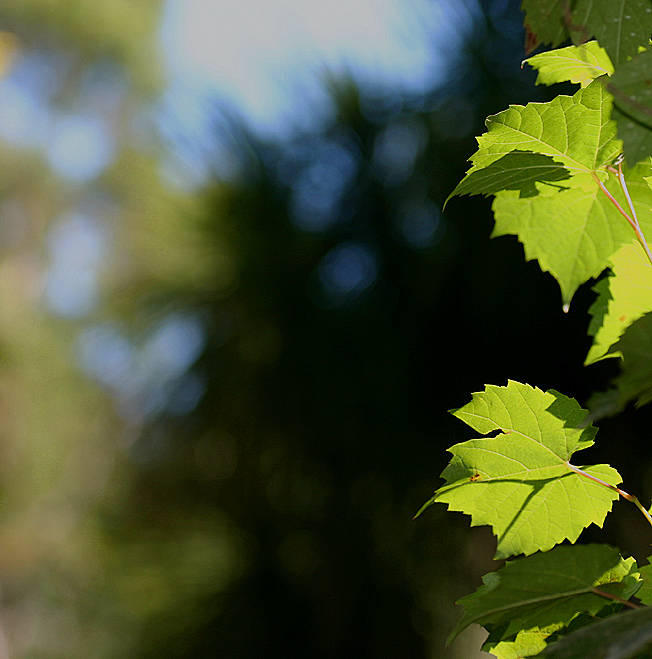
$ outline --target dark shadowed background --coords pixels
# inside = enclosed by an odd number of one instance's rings
[[[469,429],[446,413],[488,383],[504,384],[508,377],[586,400],[614,374],[611,362],[584,368],[591,287],[582,289],[565,315],[557,283],[525,259],[516,238],[491,239],[490,200],[475,197],[443,202],[464,173],[485,117],[511,104],[546,100],[566,89],[538,89],[524,59],[522,20],[517,1],[417,2],[420,38],[438,57],[422,59],[408,32],[401,42],[412,58],[383,78],[348,60],[342,65],[327,60],[302,72],[311,85],[278,92],[290,119],[275,119],[216,86],[200,85],[171,66],[172,35],[191,7],[171,2],[4,0],[0,8],[0,450],[0,658],[264,657],[472,657],[482,635],[472,629],[446,650],[443,643],[458,614],[453,602],[479,585],[481,574],[493,568],[494,541],[487,529],[469,529],[467,518],[436,506],[414,522],[411,517],[437,486],[450,444],[470,438]],[[587,462],[612,462],[639,497],[648,497],[650,411],[645,409],[604,422]],[[265,57],[266,9],[231,28],[231,2],[213,2],[214,35]],[[605,532],[587,531],[641,557],[649,550],[634,512],[618,503]],[[292,3],[282,3],[286,35],[294,30]],[[369,57],[382,69],[382,31]],[[343,44],[366,32],[352,21]],[[380,16],[391,4],[368,2]]]

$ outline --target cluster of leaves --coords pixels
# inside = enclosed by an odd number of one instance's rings
[[[568,82],[581,85],[573,96],[560,95],[550,102],[513,106],[488,118],[467,174],[450,196],[481,194],[494,196],[495,236],[514,234],[522,244],[528,260],[534,259],[558,281],[566,312],[578,287],[604,273],[594,289],[597,295],[588,332],[594,340],[585,361],[587,365],[606,358],[620,358],[622,367],[611,391],[593,397],[591,418],[620,410],[631,401],[639,406],[652,401],[652,252],[645,236],[652,236],[652,8],[651,0],[523,0],[528,46],[561,45],[570,39],[572,45],[534,55],[525,61],[538,72],[537,84]],[[651,525],[652,518],[636,497],[620,488],[621,476],[609,465],[578,466],[571,462],[574,454],[592,445],[597,431],[576,401],[553,390],[546,391],[510,380],[506,386],[488,386],[453,414],[482,436],[450,447],[452,459],[442,474],[445,483],[423,507],[439,502],[471,516],[471,525],[490,525],[497,538],[496,559],[525,555],[484,576],[481,588],[460,601],[465,611],[450,639],[474,622],[483,625],[490,634],[483,648],[498,657],[636,657],[652,647],[652,565],[642,566],[607,545],[572,545],[589,524],[602,525],[615,500],[622,498],[634,503]]]

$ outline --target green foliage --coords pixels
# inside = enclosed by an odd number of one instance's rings
[[[583,87],[602,75],[611,75],[614,71],[613,66],[605,50],[599,46],[595,40],[579,46],[570,46],[552,51],[542,52],[524,61],[539,72],[535,83],[549,85],[564,82],[580,83]]]
[[[652,49],[635,56],[631,61],[625,63],[621,66],[608,84],[608,88],[614,97],[614,109],[613,116],[618,125],[618,134],[624,145],[624,152],[630,162],[635,162],[645,159],[652,151],[652,91]]]
[[[611,606],[615,596],[625,599],[631,597],[641,586],[634,559],[623,559],[615,549],[606,545],[588,545],[584,546],[560,546],[551,551],[508,562],[502,568],[483,577],[483,585],[474,593],[462,598],[459,602],[465,613],[451,634],[451,640],[471,623],[478,623],[492,628],[490,643],[495,644],[497,640],[508,641],[524,631],[537,636],[537,642],[566,626],[581,613],[596,614],[606,606]]]
[[[488,132],[478,138],[479,150],[471,157],[472,167],[450,196],[469,194],[494,194],[495,236],[516,234],[524,247],[526,258],[538,260],[542,269],[551,273],[559,281],[564,304],[569,304],[579,285],[601,273],[620,246],[632,240],[632,233],[617,207],[605,192],[605,188],[621,207],[628,207],[619,182],[607,169],[622,149],[622,142],[616,138],[616,125],[610,118],[612,99],[601,80],[596,80],[572,96],[559,96],[549,103],[531,103],[525,106],[515,106],[487,119]],[[644,233],[652,233],[652,193],[644,177],[650,174],[649,163],[642,163],[624,173],[629,193],[639,212],[638,219]]]
[[[652,13],[650,0],[577,0],[573,3],[569,0],[523,0],[522,6],[526,14],[525,23],[528,29],[536,38],[536,42],[557,46],[570,37],[575,44],[587,42],[591,37],[595,37],[616,64],[623,62],[637,53],[639,48],[648,44],[652,30]]]
[[[652,646],[652,608],[644,608],[639,610],[622,613],[616,616],[612,616],[595,624],[580,629],[565,637],[558,642],[549,646],[540,656],[558,659],[584,659],[588,657],[599,659],[628,659],[649,657],[649,651]]]
[[[537,83],[571,82],[582,86],[573,96],[558,96],[550,102],[513,106],[488,118],[468,172],[450,195],[494,195],[495,236],[515,234],[523,245],[527,260],[534,259],[559,282],[566,311],[578,286],[610,269],[596,285],[588,331],[594,340],[585,361],[587,365],[608,357],[620,357],[621,369],[612,390],[597,396],[590,416],[574,399],[510,380],[505,387],[489,385],[453,414],[483,436],[451,446],[452,459],[441,475],[445,482],[423,508],[437,502],[471,516],[471,525],[489,525],[497,537],[496,558],[525,555],[484,576],[482,587],[459,602],[465,610],[451,638],[473,623],[482,624],[490,634],[483,648],[498,657],[633,657],[652,647],[652,608],[622,612],[624,607],[652,606],[652,565],[639,569],[633,558],[622,558],[617,550],[605,545],[554,547],[565,540],[575,544],[584,528],[593,523],[601,527],[616,498],[632,502],[652,526],[652,516],[635,496],[619,488],[620,474],[606,464],[579,468],[570,462],[574,453],[592,446],[596,431],[588,419],[620,410],[632,400],[638,407],[652,401],[652,251],[646,237],[652,235],[652,50],[646,50],[652,33],[652,3],[646,0],[523,1],[529,42],[559,45],[569,37],[576,45],[538,54],[525,61],[538,72]]]
[[[634,399],[639,407],[652,401],[652,313],[648,313],[637,320],[628,328],[621,338],[614,346],[614,350],[619,351],[623,358],[622,371],[615,381],[618,390],[621,406]]]
[[[570,462],[573,453],[592,446],[596,428],[583,426],[587,413],[573,400],[553,391],[546,392],[511,380],[506,387],[487,386],[484,392],[474,394],[471,402],[453,413],[481,434],[500,431],[496,436],[470,440],[449,448],[453,457],[442,475],[446,482],[435,494],[429,503],[439,502],[448,504],[449,509],[470,514],[473,525],[489,524],[498,538],[496,558],[549,549],[567,538],[574,542],[585,527],[592,523],[600,526],[618,495],[615,491],[578,473]],[[619,474],[606,464],[582,468],[588,474],[614,486],[621,482]]]
[[[628,326],[646,313],[652,311],[652,269],[641,246],[635,243],[622,246],[611,258],[611,274],[599,282],[594,289],[598,295],[590,310],[593,319],[588,331],[595,338],[586,358],[585,364],[590,364],[606,357],[619,356],[612,348]]]
[[[613,76],[608,84],[608,88],[613,95],[616,103],[620,110],[647,128],[652,128],[652,50],[648,50],[637,55],[630,61],[623,64]]]

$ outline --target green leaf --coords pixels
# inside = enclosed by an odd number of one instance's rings
[[[623,141],[623,149],[626,159],[629,164],[635,164],[649,157],[652,152],[652,131],[646,126],[636,121],[619,110],[618,106],[614,105],[612,112],[612,118],[616,121],[617,125],[618,137]]]
[[[474,185],[468,182],[474,174],[513,152],[530,152],[547,156],[552,160],[545,161],[547,176],[554,165],[568,173],[592,173],[607,164],[611,163],[620,152],[621,144],[616,138],[616,126],[609,118],[611,107],[611,98],[601,81],[596,80],[587,87],[579,90],[572,96],[561,95],[547,103],[530,103],[525,106],[513,105],[501,113],[490,116],[486,119],[487,132],[477,139],[479,148],[471,158],[472,166],[465,177],[450,195],[491,193],[509,185],[513,185],[514,175],[512,168],[506,169],[502,178],[495,171],[487,187],[481,187],[482,178],[475,177]]]
[[[578,286],[588,279],[598,276],[607,265],[609,257],[623,244],[632,239],[633,231],[597,185],[591,188],[573,187],[543,194],[537,197],[521,197],[510,191],[497,194],[492,207],[495,218],[495,228],[491,236],[516,235],[524,248],[526,260],[537,259],[542,270],[549,272],[556,278],[561,288],[563,303],[568,306]],[[606,186],[615,197],[621,197],[617,184],[611,182]]]
[[[644,604],[648,606],[652,605],[652,565],[649,564],[639,568],[639,575],[642,583],[639,589],[636,593],[636,597]],[[649,563],[652,557],[652,556],[647,559]]]
[[[615,66],[638,53],[639,46],[647,46],[652,32],[652,4],[650,0],[576,0],[572,13],[568,10],[571,4],[568,0],[523,0],[522,7],[526,13],[525,24],[529,31],[534,34],[540,43],[550,43],[553,47],[559,45],[569,37],[577,44],[584,43],[594,36],[607,52]]]
[[[549,634],[568,624],[579,614],[585,612],[595,614],[613,601],[613,597],[628,599],[640,587],[634,559],[623,559],[615,549],[606,545],[558,546],[551,551],[508,562],[501,569],[483,576],[483,584],[476,592],[461,599],[458,603],[463,606],[464,614],[450,635],[449,641],[471,624],[503,626],[501,635],[504,640],[514,637],[521,631],[540,632],[538,642],[544,641],[541,633],[544,629]]]
[[[523,0],[522,9],[525,13],[524,25],[536,38],[536,42],[557,46],[568,38],[568,32],[564,18],[565,16],[566,0]]]
[[[569,460],[574,452],[590,447],[597,429],[584,425],[587,413],[574,400],[552,390],[545,393],[528,385],[511,381],[504,387],[488,385],[483,392],[473,394],[471,402],[452,413],[482,434],[499,431],[495,436],[475,439],[455,445],[448,450],[454,456],[441,475],[446,482],[422,508],[418,514],[435,502],[448,504],[449,509],[470,515],[472,525],[490,525],[497,537],[496,559],[521,553],[528,554],[551,548],[565,539],[575,542],[584,527],[592,523],[601,526],[618,494],[610,487],[592,480],[591,476],[613,486],[621,481],[619,474],[606,464],[582,468],[590,476],[579,474]]]
[[[637,407],[644,405],[652,401],[652,313],[648,313],[637,320],[628,327],[618,342],[613,346],[613,350],[620,351],[623,357],[622,370],[615,382],[621,407],[630,401],[635,401]]]
[[[552,625],[541,629],[537,627],[530,629],[520,631],[513,640],[502,640],[496,643],[486,642],[481,649],[490,653],[499,659],[519,659],[537,655],[547,647],[547,643],[546,639],[558,629],[561,625]]]
[[[618,135],[623,141],[625,154],[629,163],[635,163],[648,157],[652,151],[652,49],[642,53],[620,66],[607,86],[614,98],[613,118],[617,121]]]
[[[488,132],[478,138],[479,148],[471,158],[472,166],[450,196],[466,194],[496,194],[493,208],[496,221],[494,236],[516,234],[524,247],[526,258],[538,260],[542,269],[549,272],[559,281],[564,304],[568,305],[577,287],[589,278],[596,277],[608,266],[610,257],[624,244],[631,242],[633,231],[602,189],[600,182],[608,175],[602,166],[608,163],[620,152],[621,142],[614,137],[615,123],[608,120],[611,98],[599,79],[572,96],[560,96],[550,103],[532,103],[525,106],[515,106],[487,120]],[[644,232],[652,234],[652,196],[650,187],[643,177],[650,174],[649,161],[625,172],[627,183]],[[629,209],[615,176],[602,183],[623,209]]]
[[[595,288],[599,296],[589,310],[594,319],[599,322],[591,323],[588,332],[595,337],[584,364],[590,364],[607,357],[615,357],[620,355],[610,349],[618,340],[628,326],[646,313],[652,311],[652,267],[642,248],[636,241],[621,247],[611,258],[611,267],[613,274],[599,283]]]
[[[585,659],[589,657],[593,659],[632,659],[636,657],[650,657],[649,653],[641,656],[640,652],[649,651],[652,646],[652,608],[646,607],[636,610],[617,614],[597,623],[584,627],[566,636],[556,643],[549,645],[540,656],[545,657],[549,656],[555,659]]]
[[[615,104],[621,111],[648,128],[652,128],[652,49],[639,54],[630,61],[623,64],[619,67],[607,85],[608,89],[614,97]]]
[[[452,195],[496,194],[503,190],[517,190],[520,197],[532,197],[539,194],[536,182],[556,183],[570,179],[569,171],[557,163],[552,157],[531,152],[517,151],[512,151],[483,167],[470,171],[455,189]]]
[[[537,259],[541,268],[551,273],[559,282],[564,304],[568,305],[577,287],[589,278],[597,277],[609,264],[612,256],[623,245],[631,243],[635,233],[595,181],[593,187],[575,185],[573,176],[569,182],[570,189],[555,190],[550,184],[536,184],[542,193],[535,197],[520,197],[510,190],[497,194],[493,204],[496,225],[493,233],[494,237],[511,234],[517,235],[524,248],[526,260]],[[648,163],[641,163],[625,173],[629,191],[634,203],[643,232],[652,236],[652,190],[643,177],[651,171]],[[615,177],[604,183],[607,189],[623,208],[629,208]]]
[[[571,46],[541,53],[529,58],[524,61],[539,72],[535,83],[549,85],[569,81],[573,83],[579,83],[585,86],[595,79],[603,75],[611,75],[614,71],[612,63],[604,49],[600,47],[596,41],[591,42],[577,46]]]
[[[578,0],[573,11],[573,25],[585,26],[584,32],[578,29],[570,31],[574,42],[585,41],[592,37],[596,38],[609,55],[615,66],[636,55],[640,46],[648,45],[652,31],[652,2],[648,0]]]

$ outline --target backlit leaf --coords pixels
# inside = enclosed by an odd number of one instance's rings
[[[471,402],[452,413],[483,435],[496,431],[495,436],[470,440],[450,447],[453,458],[442,473],[445,483],[421,510],[436,502],[448,504],[449,509],[470,515],[472,525],[490,525],[497,538],[496,558],[547,550],[566,539],[574,542],[585,527],[592,523],[600,526],[618,495],[611,487],[592,480],[589,475],[613,486],[621,481],[619,474],[606,464],[582,468],[589,476],[577,473],[569,461],[574,452],[592,446],[596,428],[584,425],[587,413],[575,401],[554,391],[544,392],[528,385],[510,381],[504,387],[488,385],[483,392],[475,393]]]
[[[652,266],[640,245],[635,241],[620,248],[611,258],[612,275],[601,281],[597,287],[598,297],[589,312],[599,321],[589,327],[589,333],[595,337],[585,363],[590,364],[606,357],[619,356],[610,349],[618,340],[628,326],[646,313],[652,311]]]
[[[564,169],[566,175],[576,173],[592,173],[614,160],[621,150],[621,144],[616,138],[616,126],[609,118],[611,107],[611,98],[601,81],[596,80],[587,87],[579,90],[572,96],[561,95],[547,103],[530,103],[525,106],[512,105],[507,110],[486,119],[487,132],[477,138],[479,148],[470,158],[472,165],[466,176],[450,195],[493,193],[504,180],[507,185],[513,184],[514,176],[512,168],[507,168],[502,179],[497,171],[486,188],[482,186],[483,180],[477,177],[476,172],[488,167],[513,152],[530,152],[550,157],[545,161],[547,177],[552,166]],[[469,181],[475,179],[473,186]]]
[[[510,190],[497,193],[493,206],[496,223],[493,236],[512,234],[517,236],[524,248],[526,259],[537,259],[541,268],[551,273],[559,283],[564,304],[568,304],[578,286],[588,279],[596,277],[609,265],[611,257],[624,245],[631,243],[634,237],[633,230],[597,184],[581,187],[571,179],[567,184],[569,189],[556,189],[550,184],[536,184],[541,192],[539,196],[523,197]],[[651,189],[643,177],[649,173],[649,164],[643,162],[625,175],[644,234],[652,236],[652,198]],[[624,209],[628,207],[617,180],[613,176],[604,185]]]
[[[571,46],[537,54],[524,61],[539,72],[535,83],[549,85],[568,81],[574,83],[579,83],[585,86],[595,79],[603,75],[612,75],[614,68],[605,50],[600,47],[596,41],[592,41],[578,46]]]

